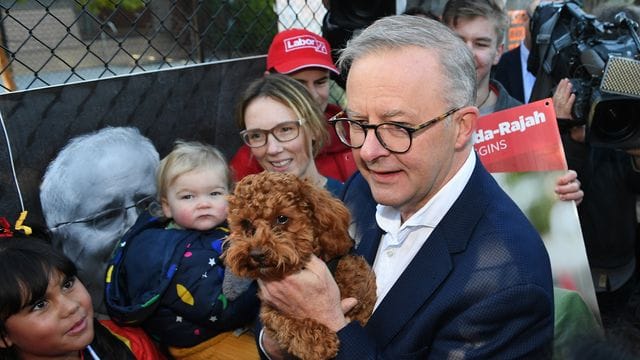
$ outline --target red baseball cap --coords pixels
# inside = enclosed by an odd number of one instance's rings
[[[286,74],[309,67],[317,67],[324,68],[339,74],[338,70],[334,64],[331,55],[331,48],[326,39],[314,33],[304,29],[290,29],[279,32],[274,38],[269,48],[267,58],[267,70],[275,69],[279,73]]]

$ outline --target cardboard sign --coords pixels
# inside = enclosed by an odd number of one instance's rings
[[[473,137],[475,148],[485,166],[489,172],[523,172],[534,171],[567,170],[567,166],[551,98],[539,101],[487,115],[479,118]]]
[[[576,291],[590,308],[596,319],[600,317],[576,206],[573,201],[560,201],[554,191],[557,179],[566,173],[567,166],[551,98],[539,101],[483,116],[478,119],[474,136],[474,147],[481,161],[505,191],[521,209],[539,233],[544,243],[550,258],[555,287]]]

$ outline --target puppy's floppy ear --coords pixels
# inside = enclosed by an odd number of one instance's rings
[[[308,181],[303,181],[302,186],[302,194],[312,211],[312,220],[315,234],[319,243],[318,253],[323,260],[327,261],[332,259],[337,256],[347,254],[354,244],[348,234],[348,228],[350,221],[350,214],[347,208],[340,200],[335,198],[325,188],[320,188]]]

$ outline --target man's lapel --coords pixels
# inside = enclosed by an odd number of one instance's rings
[[[445,279],[452,268],[451,258],[447,247],[447,243],[442,234],[434,232],[422,247],[391,289],[385,298],[373,314],[366,326],[382,348],[400,331],[401,327],[405,325]]]
[[[361,241],[356,251],[366,259],[370,266],[373,266],[381,238],[384,233],[377,225],[370,227],[363,231],[362,238],[367,240],[365,241]]]
[[[470,179],[459,197],[432,233],[375,311],[367,324],[366,328],[376,340],[381,348],[385,347],[431,297],[453,269],[452,254],[464,251],[478,222],[486,208],[489,198],[486,194],[490,191],[487,187],[493,180],[478,160]],[[380,231],[376,238],[370,237],[377,234],[366,233],[363,244],[368,242],[375,243],[372,250],[367,249],[375,257],[382,232]]]

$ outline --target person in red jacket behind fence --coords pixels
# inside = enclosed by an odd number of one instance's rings
[[[322,37],[305,29],[289,29],[278,33],[274,38],[270,46],[267,57],[267,68],[264,74],[275,73],[285,74],[300,82],[309,91],[313,98],[324,112],[326,118],[329,119],[342,110],[339,106],[328,102],[330,72],[339,73],[332,60],[330,44]],[[331,125],[327,122],[330,139],[323,147],[315,158],[316,167],[321,174],[344,182],[356,169],[351,153],[351,149],[342,144],[337,137]],[[260,172],[263,170],[251,154],[250,147],[243,145],[229,162],[237,181],[247,175]]]

